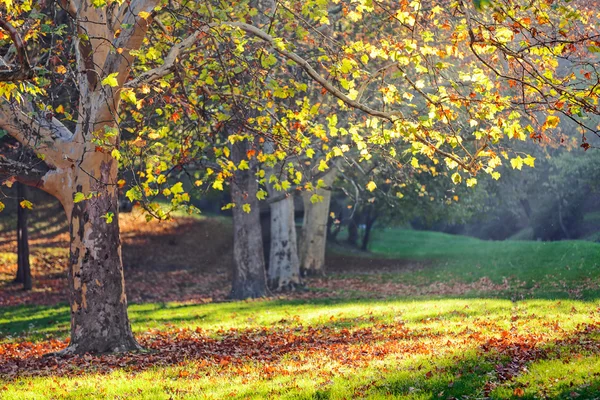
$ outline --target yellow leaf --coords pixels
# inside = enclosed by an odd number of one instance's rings
[[[135,93],[132,89],[123,89],[120,93],[120,97],[125,101],[126,101],[132,104],[136,104],[137,100]]]
[[[212,188],[215,189],[223,191],[223,180],[215,180],[212,185]]]
[[[520,156],[517,156],[517,157],[510,160],[511,165],[513,169],[516,169],[521,170],[523,165],[524,161]]]
[[[366,188],[371,192],[373,192],[377,187],[376,183],[372,181],[371,181],[367,183]]]
[[[110,74],[101,81],[102,85],[107,85],[113,87],[114,87],[118,86],[118,82],[116,78],[118,74],[118,72]]]
[[[477,183],[477,179],[475,178],[469,178],[468,180],[467,178],[466,184],[467,182],[467,187],[472,187],[476,185]]]
[[[452,181],[456,184],[457,184],[461,183],[462,179],[461,175],[457,172],[451,176]]]
[[[533,168],[536,158],[531,156],[532,155],[527,155],[527,156],[524,160],[523,158],[523,163],[528,166]]]
[[[62,113],[61,114],[65,111],[63,106],[62,104],[57,107],[56,107],[55,111],[58,113]]]
[[[139,17],[144,19],[148,19],[148,16],[149,18],[151,14],[150,13],[145,11],[142,11],[138,13],[138,15]]]
[[[60,74],[66,74],[67,70],[65,66],[61,65],[60,65],[55,68],[55,71]]]
[[[30,201],[26,200],[24,200],[19,203],[21,208],[26,209],[32,209],[33,205]]]
[[[247,203],[243,205],[242,208],[244,212],[249,213],[251,212],[251,206]]]
[[[548,128],[556,128],[558,125],[560,121],[560,118],[556,116],[552,115],[549,115],[546,120],[545,124],[544,125]]]

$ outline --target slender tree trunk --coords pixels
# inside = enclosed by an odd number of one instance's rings
[[[300,262],[298,256],[298,252],[294,214],[294,198],[290,195],[282,200],[270,204],[271,216],[271,237],[270,256],[268,272],[268,278],[269,288],[275,291],[287,291],[294,290],[301,286],[300,273]],[[277,191],[272,194],[276,195]]]
[[[361,246],[361,250],[368,251],[368,246],[370,241],[371,235],[370,235],[373,227],[377,219],[376,211],[373,210],[372,207],[368,207],[368,209],[365,220],[365,232],[364,230]]]
[[[302,195],[304,206],[304,215],[302,232],[300,246],[300,268],[302,276],[321,275],[325,274],[325,254],[326,248],[327,226],[331,196],[331,190],[319,189],[316,194],[324,197],[321,202],[313,203],[310,200],[312,193],[304,192]],[[331,167],[330,171],[322,178],[326,186],[331,186],[337,174],[337,168]]]
[[[70,222],[70,261],[68,278],[71,310],[71,341],[64,353],[93,353],[122,352],[140,349],[132,333],[127,313],[127,301],[125,292],[118,218],[117,161],[99,151],[83,156],[82,170],[79,174],[66,172],[62,179],[65,183],[64,194],[61,199]],[[89,199],[75,203],[73,200],[77,192],[94,194]]]
[[[259,298],[268,295],[260,218],[259,202],[256,196],[258,189],[258,183],[255,176],[256,170],[256,161],[248,160],[251,169],[245,170],[236,170],[231,189],[233,203],[237,205],[232,209],[233,215],[234,241],[234,263],[232,289],[230,296],[233,299]],[[238,142],[232,146],[231,155],[232,161],[239,165],[240,160],[246,159],[246,154],[249,149],[248,141]],[[243,204],[247,204],[251,207],[249,213],[243,210]]]
[[[340,223],[335,223],[335,219],[330,217],[328,217],[327,230],[327,240],[335,242],[337,242],[337,237],[340,231],[341,225]]]
[[[24,184],[17,182],[17,234],[17,247],[18,263],[17,275],[15,282],[23,283],[24,290],[32,290],[32,279],[30,265],[28,239],[27,209],[23,208],[20,204],[26,197],[26,188]]]
[[[358,232],[358,222],[357,220],[358,216],[356,212],[355,212],[348,222],[348,235],[347,242],[350,246],[355,247],[357,247],[359,233]]]

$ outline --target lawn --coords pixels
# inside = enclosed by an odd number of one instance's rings
[[[309,280],[311,291],[293,296],[241,302],[142,302],[130,305],[130,316],[135,335],[147,351],[137,354],[62,358],[42,355],[65,347],[69,323],[68,308],[63,304],[13,306],[0,308],[0,399],[92,398],[149,399],[293,398],[302,399],[405,398],[409,399],[544,398],[587,399],[600,397],[600,299],[597,295],[598,244],[583,242],[488,242],[442,234],[395,229],[376,232],[372,248],[374,255],[358,254],[344,258],[361,266],[360,271],[334,269],[328,278]],[[363,266],[373,265],[367,274]]]

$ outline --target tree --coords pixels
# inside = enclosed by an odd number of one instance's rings
[[[78,35],[74,42],[79,95],[76,128],[72,131],[45,110],[35,109],[31,95],[37,93],[33,86],[26,86],[24,91],[11,83],[5,83],[2,90],[9,94],[0,106],[0,126],[23,145],[30,148],[51,168],[37,183],[40,188],[53,195],[61,202],[69,220],[71,241],[70,249],[69,282],[71,310],[71,342],[65,353],[127,351],[139,348],[132,334],[128,318],[121,257],[118,217],[117,173],[118,162],[111,153],[98,146],[98,139],[118,148],[119,136],[113,133],[117,126],[117,117],[121,91],[130,71],[133,58],[130,51],[139,49],[148,28],[148,21],[140,16],[149,15],[159,1],[145,0],[118,5],[114,2],[112,8],[97,7],[89,1],[65,2],[61,4],[72,18],[74,27]],[[3,71],[2,80],[8,82],[33,79],[36,71],[29,63],[24,42],[12,23],[3,19],[1,25],[10,35],[18,56],[18,67],[8,71]],[[32,6],[29,1],[14,6],[8,5],[8,14],[13,18],[28,13]]]
[[[128,191],[130,199],[138,201],[160,192],[178,204],[190,200],[179,182],[165,188],[169,171],[182,171],[192,158],[204,160],[202,154],[221,154],[217,157],[207,156],[206,180],[217,188],[236,179],[239,171],[253,171],[247,160],[275,163],[290,157],[309,156],[313,136],[323,141],[322,150],[327,156],[316,166],[320,171],[333,170],[332,160],[354,147],[365,160],[374,152],[390,153],[399,141],[410,144],[412,155],[435,163],[443,160],[455,182],[475,183],[480,170],[494,176],[502,154],[497,146],[501,139],[542,135],[556,127],[561,116],[578,121],[581,128],[595,130],[581,118],[598,113],[594,54],[600,46],[586,19],[587,15],[570,4],[553,5],[546,1],[494,3],[493,11],[478,14],[471,2],[425,3],[357,1],[342,2],[342,32],[364,29],[363,35],[316,48],[312,45],[320,34],[318,26],[329,24],[327,1],[282,2],[264,29],[248,23],[256,12],[246,1],[181,3],[154,0],[108,1],[98,0],[58,1],[71,22],[53,27],[51,6],[27,1],[1,3],[4,50],[12,46],[15,57],[4,61],[10,67],[0,72],[0,127],[43,160],[48,170],[34,184],[59,199],[67,214],[71,232],[69,279],[71,309],[71,341],[66,353],[138,350],[128,319],[121,260],[118,215],[118,169],[128,151],[135,154],[148,147],[160,156],[149,158],[138,183]],[[298,67],[326,93],[327,112],[357,110],[345,130],[331,119],[330,127],[311,120],[321,108],[306,97],[307,85],[292,78],[272,80],[272,68],[284,69],[280,60]],[[240,180],[247,184],[234,197],[238,209],[248,209],[260,191],[254,182],[264,186],[267,178],[256,169],[256,177],[250,172],[241,173]],[[53,97],[51,88],[65,91],[65,79],[73,78],[76,102]],[[277,147],[271,156],[254,144],[268,131]],[[182,129],[163,131],[150,126],[166,115]],[[253,67],[252,82],[240,91],[240,72]],[[42,52],[46,32],[59,39],[60,44]],[[325,140],[335,135],[347,137],[347,143],[330,147]],[[533,164],[532,159],[506,155],[514,165]],[[280,105],[275,100],[298,96],[293,108]],[[227,133],[225,142],[216,138],[233,124],[244,128]],[[148,213],[163,217],[156,205],[147,205]],[[169,137],[169,146],[156,146],[161,135]],[[27,48],[38,50],[36,59],[29,60]],[[190,137],[184,123],[193,127],[197,137]],[[537,116],[541,111],[550,113],[542,123]],[[318,62],[327,73],[320,73],[312,66]],[[307,183],[306,192],[323,189]],[[161,108],[154,102],[153,93],[159,94]],[[367,127],[368,135],[362,136],[357,127]],[[364,26],[381,26],[385,29],[367,30]],[[125,130],[130,136],[126,143],[121,143]],[[224,147],[236,144],[227,155]],[[567,59],[567,63],[559,66],[557,59]],[[174,156],[165,162],[165,153]]]
[[[22,283],[24,290],[32,290],[32,280],[30,264],[28,232],[28,211],[29,205],[26,199],[26,188],[22,183],[16,182],[17,194],[17,266],[18,264],[15,282],[18,283]]]
[[[336,176],[337,168],[333,165],[323,177],[323,187],[318,189],[313,193],[307,191],[302,194],[304,206],[304,213],[301,237],[299,250],[300,254],[300,262],[301,273],[305,276],[323,275],[325,272],[325,256],[327,233],[327,222],[329,215],[329,209],[331,197],[331,186]]]

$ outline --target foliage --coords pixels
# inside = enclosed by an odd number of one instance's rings
[[[282,190],[290,190],[293,184],[312,189],[311,174],[301,170],[306,163],[323,172],[336,156],[368,160],[376,153],[393,161],[400,152],[408,152],[416,160],[430,159],[434,169],[447,169],[454,182],[475,185],[478,170],[498,177],[496,169],[504,161],[519,169],[533,163],[530,156],[505,152],[501,145],[504,139],[542,138],[559,125],[560,117],[577,120],[582,132],[593,123],[586,116],[596,113],[593,63],[598,46],[590,30],[593,11],[575,3],[521,2],[496,2],[479,12],[477,4],[449,1],[444,6],[415,2],[339,2],[331,9],[325,1],[280,2],[275,10],[267,10],[268,23],[255,28],[244,23],[259,12],[246,1],[213,4],[209,2],[182,4],[160,3],[152,14],[142,11],[138,19],[157,22],[158,28],[149,30],[142,49],[130,51],[136,60],[130,81],[113,73],[102,78],[104,86],[119,88],[122,104],[118,129],[98,132],[95,145],[137,171],[139,186],[127,192],[132,200],[151,199],[160,194],[170,197],[174,205],[189,202],[189,194],[167,178],[185,171],[197,187],[222,189],[236,169],[245,168],[247,161],[232,162],[227,146],[244,138],[253,142],[256,135],[275,144],[274,151],[265,152],[260,144],[246,156],[270,167],[283,160],[293,159],[280,174],[270,177],[259,174],[263,184],[269,178]],[[22,101],[32,95],[41,96],[51,111],[69,121],[78,111],[66,103],[55,104],[53,88],[77,77],[70,57],[59,58],[69,47],[68,24],[59,25],[44,19],[23,36],[30,47],[49,38],[62,43],[41,55],[53,61],[53,68],[38,69],[33,84],[2,83],[7,100]],[[26,20],[49,10],[28,2],[19,5],[4,3],[9,20],[19,28]],[[166,216],[155,203],[147,209],[158,218]],[[117,133],[126,139],[121,146],[110,138]],[[364,27],[381,25],[382,29],[365,31]],[[100,2],[95,7],[112,7],[112,3]],[[353,109],[362,110],[366,117],[353,113]],[[539,117],[540,110],[549,113],[545,119]],[[557,40],[557,36],[569,37],[568,41]],[[321,85],[322,96],[315,95]]]

